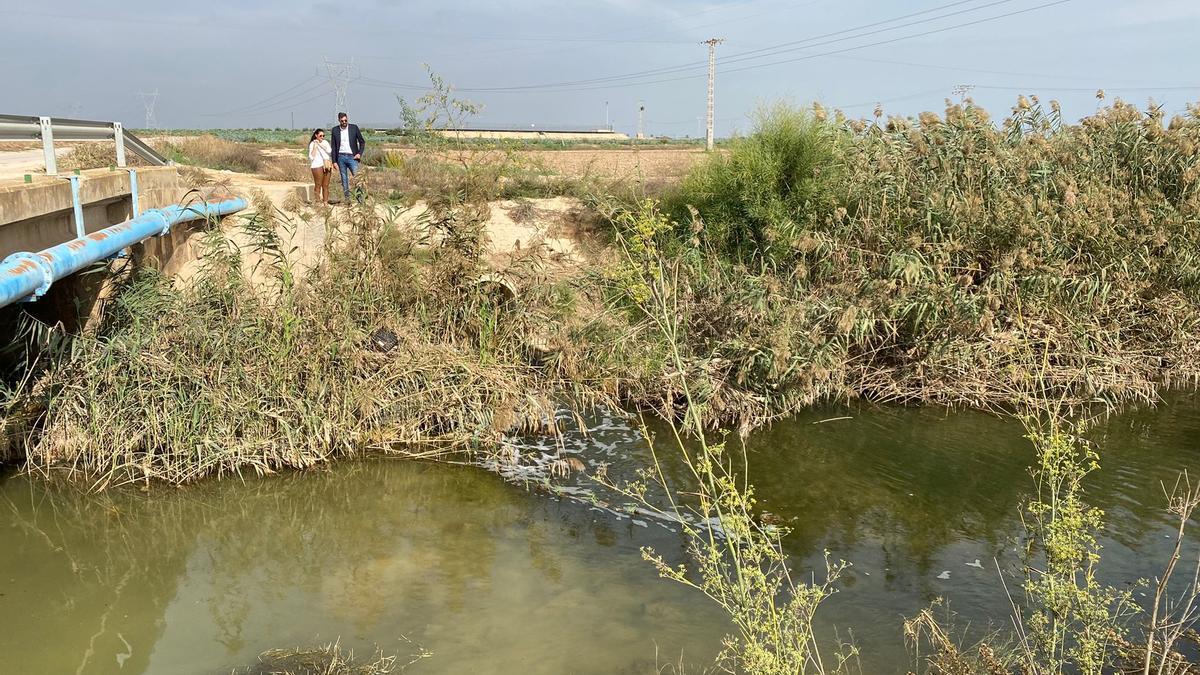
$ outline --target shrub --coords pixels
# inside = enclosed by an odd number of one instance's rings
[[[842,166],[838,130],[804,112],[785,106],[777,106],[761,114],[755,133],[746,138],[734,141],[727,152],[716,154],[693,170],[687,177],[679,193],[673,197],[671,210],[678,219],[685,220],[687,204],[699,210],[706,224],[705,238],[725,253],[738,259],[771,261],[789,256],[802,232],[818,224],[821,216],[832,211],[837,204],[835,197]]]

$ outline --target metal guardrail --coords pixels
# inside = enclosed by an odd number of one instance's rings
[[[9,141],[38,140],[42,142],[47,175],[58,175],[54,144],[55,137],[64,140],[104,141],[111,140],[115,141],[117,166],[126,167],[126,148],[152,165],[162,166],[170,164],[168,160],[143,141],[125,130],[120,122],[114,122],[31,116],[0,115],[0,139]]]

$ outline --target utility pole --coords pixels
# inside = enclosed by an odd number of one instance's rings
[[[348,100],[347,95],[349,82],[357,78],[357,71],[353,57],[347,62],[334,62],[325,57],[324,62],[327,76],[333,86],[335,95],[334,111],[335,115],[340,112],[348,112]]]
[[[716,46],[724,42],[724,38],[712,38],[701,43],[708,46],[708,76],[707,99],[707,117],[706,150],[710,152],[714,150],[714,91],[716,64]]]
[[[605,100],[605,129],[611,131],[611,129],[609,101]]]
[[[638,140],[642,140],[645,138],[644,129],[644,115],[645,107],[643,102],[639,101],[638,126],[636,138]]]
[[[145,113],[145,129],[152,129],[157,127],[157,121],[155,115],[155,106],[159,93],[157,89],[152,92],[138,92],[138,96],[140,97],[144,107]]]

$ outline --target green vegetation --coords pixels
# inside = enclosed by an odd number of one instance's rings
[[[763,114],[755,133],[733,144],[729,153],[716,155],[690,173],[674,200],[672,211],[685,223],[690,220],[680,206],[691,206],[698,210],[705,222],[704,238],[724,253],[743,261],[774,261],[789,258],[793,247],[804,232],[818,229],[839,204],[838,182],[844,169],[838,129],[797,110],[780,106]]]
[[[848,563],[831,561],[827,552],[822,580],[806,583],[794,575],[782,542],[787,529],[763,521],[757,512],[753,489],[737,471],[724,442],[709,443],[697,404],[685,378],[681,385],[681,396],[686,405],[681,426],[670,418],[674,449],[680,453],[687,471],[684,487],[672,486],[657,456],[639,481],[609,487],[651,512],[664,508],[652,494],[665,494],[666,518],[680,526],[692,564],[674,566],[652,549],[644,546],[642,554],[664,578],[702,592],[726,612],[738,632],[725,637],[716,663],[724,672],[763,675],[798,675],[841,671],[853,653],[841,653],[828,672],[813,630],[814,615],[822,602],[832,595]],[[661,217],[622,242],[640,308],[671,347],[667,362],[681,373],[686,369],[678,346],[679,319],[673,307],[673,287],[652,243],[653,235],[667,223]],[[685,434],[695,439],[691,446],[684,441]],[[648,442],[655,448],[649,432],[643,432]],[[745,469],[745,456],[739,464]]]
[[[928,609],[904,624],[906,634],[926,672],[968,675],[1098,673],[1162,666],[1157,672],[1191,672],[1189,659],[1174,649],[1200,616],[1192,609],[1200,595],[1200,585],[1186,588],[1171,620],[1155,619],[1174,565],[1179,559],[1186,525],[1200,501],[1200,491],[1187,486],[1171,497],[1171,513],[1180,519],[1176,550],[1158,587],[1154,613],[1147,622],[1129,591],[1107,587],[1097,580],[1102,553],[1097,538],[1104,526],[1104,513],[1085,502],[1085,478],[1099,467],[1097,454],[1077,434],[1083,423],[1063,418],[1064,401],[1042,397],[1046,383],[1030,379],[1021,403],[1029,413],[1023,418],[1038,458],[1032,470],[1037,490],[1025,505],[1026,546],[1020,573],[1025,602],[1013,602],[1012,634],[1000,633],[971,648],[961,648]],[[855,647],[842,644],[834,660],[826,662],[813,632],[814,619],[822,603],[835,592],[848,564],[826,558],[825,569],[798,574],[782,543],[788,528],[768,518],[756,505],[754,488],[746,481],[748,457],[731,455],[726,443],[707,441],[702,405],[684,377],[678,393],[683,405],[680,424],[671,423],[673,452],[679,453],[687,470],[682,485],[669,479],[657,455],[639,480],[619,485],[599,480],[645,510],[658,511],[681,528],[692,564],[674,566],[655,551],[643,547],[643,555],[664,578],[700,591],[726,612],[737,632],[726,637],[716,664],[723,672],[761,674],[845,673],[857,670]],[[618,238],[627,262],[625,283],[635,304],[669,345],[668,362],[679,372],[687,372],[680,350],[679,285],[653,240],[670,226],[664,216],[653,214],[622,222],[629,235]],[[1130,641],[1131,635],[1148,635],[1146,648],[1139,648]],[[1155,641],[1169,627],[1171,635]]]
[[[658,238],[680,283],[681,339],[693,372],[712,372],[716,394],[765,396],[763,414],[773,414],[826,395],[862,396],[878,400],[933,401],[990,407],[1012,405],[1024,397],[1067,398],[1070,402],[1152,400],[1163,382],[1192,381],[1200,371],[1196,351],[1200,295],[1200,108],[1165,125],[1160,111],[1141,112],[1120,102],[1073,126],[1063,125],[1052,108],[1025,99],[999,128],[971,103],[949,106],[943,118],[927,112],[920,120],[843,120],[818,112],[778,111],[757,132],[698,170],[665,205],[673,233]],[[645,221],[656,217],[642,206],[623,210]],[[1046,390],[1029,392],[1022,383],[1041,382]]]

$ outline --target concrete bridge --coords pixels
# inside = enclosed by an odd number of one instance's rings
[[[48,324],[62,324],[74,331],[93,317],[108,284],[108,274],[88,275],[78,273],[126,254],[128,248],[138,257],[166,264],[188,249],[179,244],[186,239],[186,228],[170,226],[209,214],[211,194],[193,202],[198,205],[182,211],[176,206],[193,195],[175,167],[149,145],[125,131],[120,123],[43,117],[0,115],[0,141],[41,142],[41,169],[28,167],[29,151],[19,152],[15,161],[0,161],[0,344],[7,344],[15,334],[18,313],[24,309]],[[62,148],[55,145],[56,136],[61,140],[114,143],[115,161],[113,167],[59,175],[58,160]],[[127,149],[151,166],[133,168],[127,166]],[[221,208],[244,207],[244,200]]]
[[[64,177],[40,176],[0,179],[0,261],[15,254],[46,252],[69,242],[102,237],[104,232],[150,211],[176,205],[201,196],[181,177],[175,166],[129,169],[93,169]],[[0,327],[11,328],[21,308],[48,323],[60,323],[73,331],[95,316],[100,301],[105,297],[108,275],[74,273],[51,284],[45,294],[34,302],[19,302],[0,309]],[[182,226],[171,229],[165,236],[148,236],[130,249],[132,262],[150,261],[161,268],[181,266],[194,255],[187,241],[193,228]],[[0,343],[6,342],[4,333],[0,333]]]

